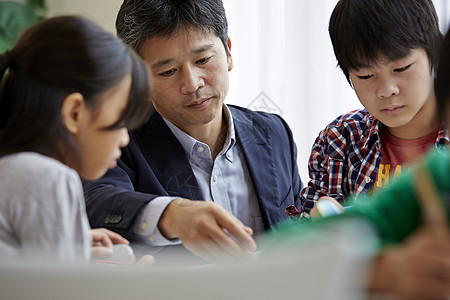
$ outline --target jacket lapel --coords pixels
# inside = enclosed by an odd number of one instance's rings
[[[202,193],[191,168],[187,157],[180,143],[172,133],[165,123],[161,116],[155,112],[150,118],[146,125],[139,130],[138,135],[139,142],[142,146],[145,157],[160,183],[170,196],[177,196],[195,200],[203,199]]]
[[[233,109],[232,111],[235,124],[237,142],[243,152],[246,162],[259,203],[266,229],[270,226],[268,215],[271,215],[271,211],[277,211],[276,203],[278,188],[275,164],[273,158],[273,151],[268,133],[268,128],[263,126],[259,126],[253,123],[247,116],[243,116],[239,111]]]

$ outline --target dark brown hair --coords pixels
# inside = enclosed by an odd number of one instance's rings
[[[42,21],[25,32],[18,41],[12,50],[0,56],[0,76],[3,80],[0,92],[0,156],[25,151],[31,151],[63,160],[66,155],[72,155],[77,152],[73,139],[62,122],[61,106],[66,96],[71,93],[77,92],[82,94],[89,109],[95,113],[101,105],[101,95],[124,79],[126,75],[131,74],[132,82],[127,106],[122,113],[120,118],[110,129],[125,127],[133,129],[144,121],[151,106],[149,98],[147,72],[146,66],[133,51],[112,35],[85,18],[74,16],[61,16]],[[73,153],[60,153],[66,149]]]

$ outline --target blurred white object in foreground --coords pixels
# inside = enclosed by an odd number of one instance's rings
[[[255,261],[250,263],[226,266],[203,266],[183,268],[141,268],[134,266],[103,267],[94,265],[81,267],[69,266],[41,266],[0,264],[0,290],[2,299],[65,299],[69,300],[90,299],[120,300],[127,299],[196,299],[328,299],[364,299],[363,285],[375,240],[372,231],[365,223],[351,220],[320,233],[283,239],[280,243],[270,245],[256,257]]]

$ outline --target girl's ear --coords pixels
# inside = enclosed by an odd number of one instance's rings
[[[66,127],[70,133],[74,134],[78,133],[83,120],[86,116],[87,110],[84,99],[83,95],[79,93],[72,93],[67,95],[63,102],[62,107],[62,117],[63,123]]]

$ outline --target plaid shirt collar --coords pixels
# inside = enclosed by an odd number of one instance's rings
[[[362,147],[362,150],[366,151],[371,148],[374,142],[375,143],[376,143],[377,150],[381,149],[380,141],[380,137],[379,139],[382,123],[372,115],[367,115],[368,118],[370,123],[371,124],[369,133],[367,138],[366,138],[364,143]]]

